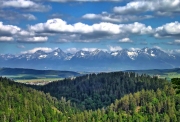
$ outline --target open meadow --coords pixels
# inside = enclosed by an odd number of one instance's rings
[[[138,73],[139,74],[147,74],[151,76],[156,76],[160,78],[164,78],[162,79],[166,78],[169,82],[172,78],[180,78],[180,68],[177,68],[173,69],[159,69],[145,70],[129,70],[129,71]]]
[[[15,82],[19,82],[29,84],[39,85],[43,85],[53,81],[57,81],[61,80],[65,78],[70,78],[75,77],[80,75],[80,74],[76,72],[67,71],[63,71],[47,70],[40,70],[28,69],[12,68],[1,68],[0,71],[0,76],[5,77],[6,77],[15,81]]]

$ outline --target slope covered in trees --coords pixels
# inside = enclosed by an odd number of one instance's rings
[[[50,96],[50,94],[45,94],[43,93],[23,85],[24,84],[17,83],[5,78],[0,77],[0,122],[61,122],[59,121],[66,122],[145,122],[149,121],[154,122],[180,122],[180,95],[178,94],[176,85],[179,83],[179,79],[174,79],[176,80],[172,84],[161,79],[157,79],[156,77],[152,78],[143,74],[142,76],[135,76],[134,79],[138,84],[134,85],[134,88],[138,90],[139,86],[142,90],[132,93],[131,89],[130,84],[126,84],[129,79],[126,77],[126,82],[125,80],[127,90],[129,90],[129,94],[125,94],[121,99],[116,99],[111,103],[107,106],[100,109],[99,108],[93,111],[91,110],[86,110],[80,111],[75,107],[73,107],[71,103],[61,96],[61,99],[59,100]],[[129,78],[133,78],[133,73],[125,73],[120,72],[116,73],[102,73],[98,75],[93,74],[77,78],[73,80],[67,79],[62,82],[68,81],[67,84],[73,83],[76,87],[75,81],[81,83],[88,82],[85,80],[90,79],[97,78],[94,82],[94,86],[88,86],[92,89],[97,83],[96,94],[101,93],[103,96],[106,92],[98,92],[98,88],[100,91],[111,86],[107,87],[110,84],[106,84],[106,87],[103,87],[97,86],[100,84],[97,77],[101,76],[112,82],[111,78],[115,78],[126,76],[129,76]],[[63,89],[68,88],[60,86]],[[101,99],[100,95],[100,98],[96,97],[97,99]],[[92,102],[93,105],[97,103]],[[50,88],[53,83],[48,87]],[[91,95],[88,96],[93,98]],[[123,89],[123,86],[120,87]],[[121,83],[123,83],[120,79]],[[104,82],[108,83],[108,81]],[[114,82],[118,86],[116,82]],[[115,93],[114,91],[111,92]],[[133,82],[133,80],[130,81]]]
[[[16,83],[6,78],[4,78],[0,77],[0,122],[58,122],[70,114],[74,113],[76,110],[75,108],[71,107],[71,103],[63,98],[62,97],[59,101],[55,98],[53,98],[48,94],[44,94],[43,92],[39,92],[31,88],[26,87],[22,84]]]
[[[131,93],[133,93],[139,91],[143,89],[148,90],[148,89],[152,90],[156,90],[159,88],[163,88],[165,84],[169,83],[163,79],[159,79],[156,77],[151,77],[148,75],[143,74],[139,76],[134,73],[124,72],[111,72],[113,73],[109,73],[91,74],[87,75],[75,78],[76,79],[67,79],[57,82],[53,82],[46,85],[38,88],[40,90],[46,92],[44,93],[49,93],[53,96],[59,99],[62,97],[64,97],[73,102],[80,106],[84,109],[88,110],[92,109],[93,110],[100,108],[105,107],[109,105],[115,101],[115,99],[119,99],[125,95]]]
[[[133,94],[129,94],[124,96],[124,97],[119,100],[117,100],[109,106],[107,108],[99,109],[95,111],[86,111],[71,116],[69,121],[74,122],[74,121],[83,122],[179,122],[180,120],[180,106],[179,108],[180,102],[180,98],[177,94],[176,96],[174,89],[170,86],[166,85],[163,89],[157,89],[156,91],[152,90],[143,90]]]
[[[174,89],[175,89],[177,94],[180,94],[180,78],[174,78],[172,79],[171,80],[171,81],[173,85]]]

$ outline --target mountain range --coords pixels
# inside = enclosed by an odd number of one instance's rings
[[[105,71],[126,70],[130,70],[151,69],[164,69],[180,67],[180,56],[177,54],[170,54],[159,49],[155,48],[143,48],[139,50],[133,50],[124,49],[122,50],[109,52],[101,50],[87,51],[80,50],[74,54],[64,52],[59,48],[49,53],[39,50],[34,53],[26,53],[18,55],[8,54],[1,54],[0,57],[0,67],[9,67],[16,68],[14,67],[23,68],[45,69],[65,70],[78,71]]]

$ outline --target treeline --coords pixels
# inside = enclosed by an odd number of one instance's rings
[[[36,88],[46,93],[52,94],[50,95],[59,99],[62,97],[64,97],[74,103],[75,103],[84,110],[96,110],[96,109],[105,107],[109,105],[115,101],[117,99],[119,99],[125,95],[130,93],[134,93],[143,89],[148,90],[148,89],[152,90],[156,90],[159,88],[163,88],[165,84],[169,83],[163,79],[159,79],[156,77],[151,77],[148,75],[144,74],[140,75],[130,72],[111,72],[113,73],[109,73],[91,74],[87,75],[75,78],[76,79],[67,79],[57,82],[53,82],[41,87]]]
[[[6,78],[4,78],[0,77],[0,122],[57,122],[61,121],[64,117],[75,113],[78,110],[72,106],[70,102],[71,101],[66,101],[64,97],[59,100],[50,96],[49,94],[45,94],[42,92],[37,91],[31,88],[26,87],[22,84],[18,83],[16,83]]]

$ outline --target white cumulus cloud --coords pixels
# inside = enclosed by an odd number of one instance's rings
[[[176,36],[180,36],[180,23],[176,21],[174,22],[168,23],[162,26],[156,28],[155,38],[156,37],[167,37]]]
[[[46,42],[48,39],[48,37],[32,37],[30,38],[26,38],[28,39],[24,41],[26,42]]]
[[[153,16],[151,15],[145,15],[141,16],[133,15],[126,15],[110,14],[106,13],[108,12],[104,12],[101,14],[97,14],[89,13],[82,16],[83,19],[96,20],[98,20],[108,22],[114,22],[119,23],[124,22],[135,21],[140,20],[153,18]]]
[[[142,13],[150,11],[151,12],[155,12],[156,14],[163,15],[171,15],[175,13],[176,12],[180,12],[180,1],[178,0],[135,0],[137,1],[133,1],[128,3],[124,6],[120,6],[114,7],[114,12],[121,14],[133,14]]]
[[[17,11],[9,10],[5,10],[1,9],[3,10],[0,9],[0,20],[7,20],[12,23],[14,23],[19,22],[25,20],[29,20],[30,21],[38,19],[34,16],[34,15],[29,13],[27,14],[18,13]]]
[[[83,18],[88,19],[97,19],[101,18],[101,16],[96,14],[90,13],[88,14],[83,15],[82,19]]]
[[[16,34],[21,31],[21,28],[17,27],[19,26],[9,25],[4,25],[3,22],[0,22],[0,36],[3,36]]]
[[[37,5],[35,3],[29,0],[6,0],[8,1],[3,1],[2,6],[6,7],[10,7],[21,8],[29,8],[35,6],[33,5]]]
[[[45,33],[51,33],[58,34],[56,33],[65,34],[65,33],[71,35],[75,34],[77,38],[78,36],[79,38],[79,40],[84,40],[84,42],[89,42],[89,40],[94,39],[102,39],[102,38],[116,35],[125,34],[152,34],[153,32],[153,30],[151,26],[147,26],[144,24],[136,22],[131,24],[115,24],[107,22],[96,23],[92,25],[90,25],[82,23],[69,24],[65,21],[61,19],[57,18],[53,19],[46,20],[48,21],[44,23],[40,23],[33,25],[29,26],[29,31],[40,34]]]
[[[121,24],[119,25],[121,30],[125,31],[123,32],[125,33],[140,34],[149,34],[153,33],[154,30],[153,30],[151,26],[147,26],[146,28],[146,25],[138,22],[136,22],[132,24]]]
[[[124,39],[120,39],[119,42],[124,43],[129,43],[133,42],[131,39],[127,38],[122,38]]]
[[[67,24],[66,21],[56,18],[55,19],[51,19],[49,20],[45,23],[40,23],[29,27],[30,30],[37,32],[61,32],[78,33],[92,33],[96,31],[100,31],[109,33],[118,34],[120,30],[119,31],[119,26],[115,24],[102,22],[103,23],[96,24],[90,25],[92,26],[82,23],[76,23],[72,25],[71,24]]]
[[[46,42],[48,39],[48,37],[36,36],[32,37],[20,37],[18,40],[18,42],[31,43],[39,43]]]
[[[0,2],[2,7],[6,8],[8,8],[6,7],[11,8],[9,7],[14,8],[24,9],[32,11],[46,11],[50,9],[50,7],[48,6],[43,5],[38,3],[36,3],[30,0],[3,0]]]
[[[1,37],[0,35],[0,43],[1,41],[6,42],[13,41],[15,39],[12,37],[3,36]]]
[[[47,1],[56,2],[118,2],[123,0],[49,0]]]

